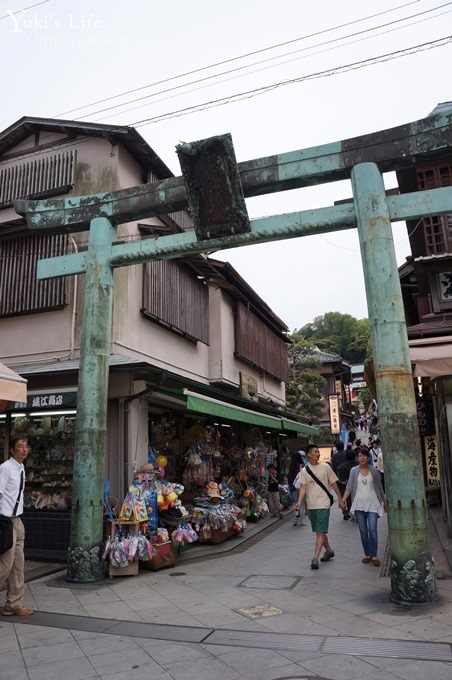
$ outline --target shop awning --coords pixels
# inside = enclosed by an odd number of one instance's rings
[[[317,428],[288,419],[269,415],[239,406],[231,404],[203,395],[184,389],[183,392],[187,399],[186,406],[188,410],[213,416],[220,419],[233,420],[242,422],[275,430],[288,430],[309,435],[314,435],[319,433]]]
[[[184,389],[184,394],[187,398],[187,410],[193,411],[210,415],[219,418],[234,420],[277,430],[281,430],[281,418],[270,416],[238,406],[224,402],[202,395],[192,392],[188,389]]]
[[[305,424],[285,418],[281,418],[282,425],[282,429],[313,436],[319,434],[319,428]]]
[[[0,363],[0,400],[3,400],[17,402],[27,402],[27,380],[22,377],[4,365]]]
[[[428,377],[433,378],[448,375],[452,375],[452,336],[442,336],[444,337],[426,338],[409,341],[410,353],[411,362],[415,365],[413,373],[415,377]]]

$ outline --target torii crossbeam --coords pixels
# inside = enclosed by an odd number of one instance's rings
[[[214,191],[208,175],[203,181],[202,170],[197,174],[198,188],[193,192],[193,178],[190,174],[132,188],[103,194],[36,201],[15,201],[16,212],[25,215],[30,230],[57,232],[90,230],[88,252],[43,260],[38,264],[38,279],[86,273],[79,379],[79,402],[76,433],[71,538],[68,559],[68,580],[87,583],[101,579],[100,546],[102,539],[102,485],[105,453],[108,382],[108,356],[110,352],[114,267],[270,241],[358,227],[365,279],[385,461],[391,555],[391,599],[406,604],[432,602],[436,599],[436,582],[428,534],[426,504],[415,401],[403,306],[390,222],[452,213],[452,187],[386,197],[381,173],[413,165],[416,160],[452,154],[452,110],[416,122],[369,135],[322,146],[236,164],[231,143],[225,143],[221,164],[226,175],[236,172],[234,192],[223,195],[223,207],[229,209],[229,202],[239,204],[243,198],[348,178],[352,179],[354,203],[252,220],[244,233],[237,233],[233,222],[228,235],[215,235],[215,223],[208,239],[202,238],[204,216],[193,196],[198,195],[203,206]],[[114,244],[116,224],[180,210],[191,207],[196,227],[193,231],[128,243]],[[178,151],[197,154],[199,142]],[[215,189],[231,185],[218,176]],[[224,222],[223,214],[217,214],[217,223]],[[186,185],[191,196],[189,206]]]

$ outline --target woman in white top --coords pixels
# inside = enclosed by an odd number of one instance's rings
[[[352,499],[351,512],[355,515],[359,528],[361,540],[365,556],[361,562],[365,563],[371,563],[375,566],[380,566],[381,562],[377,557],[378,543],[377,520],[384,514],[385,498],[379,471],[369,465],[367,451],[361,450],[358,455],[359,466],[352,468],[343,499],[345,502],[350,495]]]

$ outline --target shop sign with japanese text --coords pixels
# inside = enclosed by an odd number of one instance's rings
[[[424,446],[426,467],[427,485],[429,487],[440,487],[440,482],[439,455],[437,444],[437,440],[435,436],[426,436],[424,439]]]
[[[435,428],[434,413],[432,399],[430,395],[425,395],[422,397],[417,397],[416,402],[419,431],[420,437],[427,437],[435,434]]]
[[[340,424],[339,399],[337,394],[329,395],[329,404],[330,422],[330,426],[331,434],[339,434],[341,429]]]
[[[62,409],[75,408],[77,401],[77,390],[66,391],[68,390],[56,390],[52,391],[29,393],[28,396],[27,403],[15,402],[12,411],[24,410],[26,411],[52,409]]]

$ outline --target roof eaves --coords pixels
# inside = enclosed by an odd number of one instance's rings
[[[175,176],[172,172],[135,128],[123,125],[110,125],[98,123],[60,119],[44,118],[28,116],[24,116],[0,132],[0,156],[25,139],[33,130],[42,129],[48,131],[61,131],[65,133],[72,132],[76,135],[82,135],[112,137],[121,142],[140,163],[146,167],[152,167],[161,179]],[[19,132],[23,129],[23,135]]]

